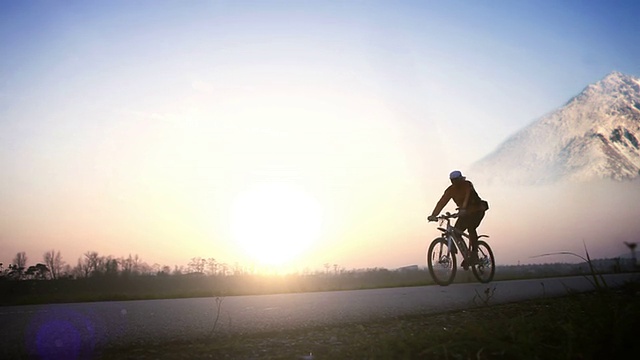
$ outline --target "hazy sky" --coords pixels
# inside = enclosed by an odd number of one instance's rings
[[[72,266],[86,250],[119,257],[138,253],[147,263],[185,264],[193,257],[213,257],[221,262],[249,264],[276,258],[289,266],[317,268],[328,262],[348,268],[424,264],[424,247],[438,232],[424,220],[447,185],[449,170],[462,170],[497,147],[507,136],[560,105],[613,70],[640,76],[638,1],[52,1],[2,1],[0,7],[0,261],[8,264],[17,251],[26,251],[31,263],[39,262],[45,250],[58,249]],[[495,240],[501,263],[530,262],[529,255],[563,249],[525,244],[517,249]],[[495,235],[505,231],[499,208],[486,216],[485,230]],[[275,251],[264,243],[275,244],[283,238],[297,244]],[[532,223],[515,227],[512,232],[531,231]]]

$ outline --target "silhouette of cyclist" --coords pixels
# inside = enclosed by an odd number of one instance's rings
[[[432,213],[428,218],[429,221],[437,221],[437,216],[452,198],[459,209],[459,216],[454,227],[461,233],[467,230],[469,234],[471,255],[469,264],[465,259],[461,265],[466,271],[471,266],[476,263],[478,259],[477,252],[477,242],[478,238],[477,229],[489,207],[487,202],[481,199],[474,188],[473,184],[464,177],[460,171],[456,170],[450,173],[449,177],[452,185],[447,188],[435,207]]]

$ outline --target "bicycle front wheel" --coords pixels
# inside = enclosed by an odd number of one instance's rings
[[[456,257],[452,249],[449,248],[448,241],[444,238],[436,238],[430,245],[427,252],[427,262],[429,271],[434,281],[441,286],[447,286],[453,281],[457,270]]]
[[[472,267],[472,271],[477,280],[483,283],[487,283],[493,280],[495,272],[495,260],[494,255],[490,247],[487,242],[480,240],[482,241],[478,241],[478,262]]]

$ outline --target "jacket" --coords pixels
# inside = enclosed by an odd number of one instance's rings
[[[433,216],[437,216],[452,198],[460,210],[465,208],[467,213],[479,212],[480,211],[485,211],[487,207],[476,192],[471,182],[467,180],[463,180],[458,183],[453,184],[447,188],[435,207],[432,213]]]

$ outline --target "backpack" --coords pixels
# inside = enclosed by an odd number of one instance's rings
[[[489,204],[486,200],[482,200],[478,194],[477,193],[472,183],[471,184],[471,192],[469,202],[472,204],[480,204],[483,206],[484,210],[485,211],[489,209]]]

